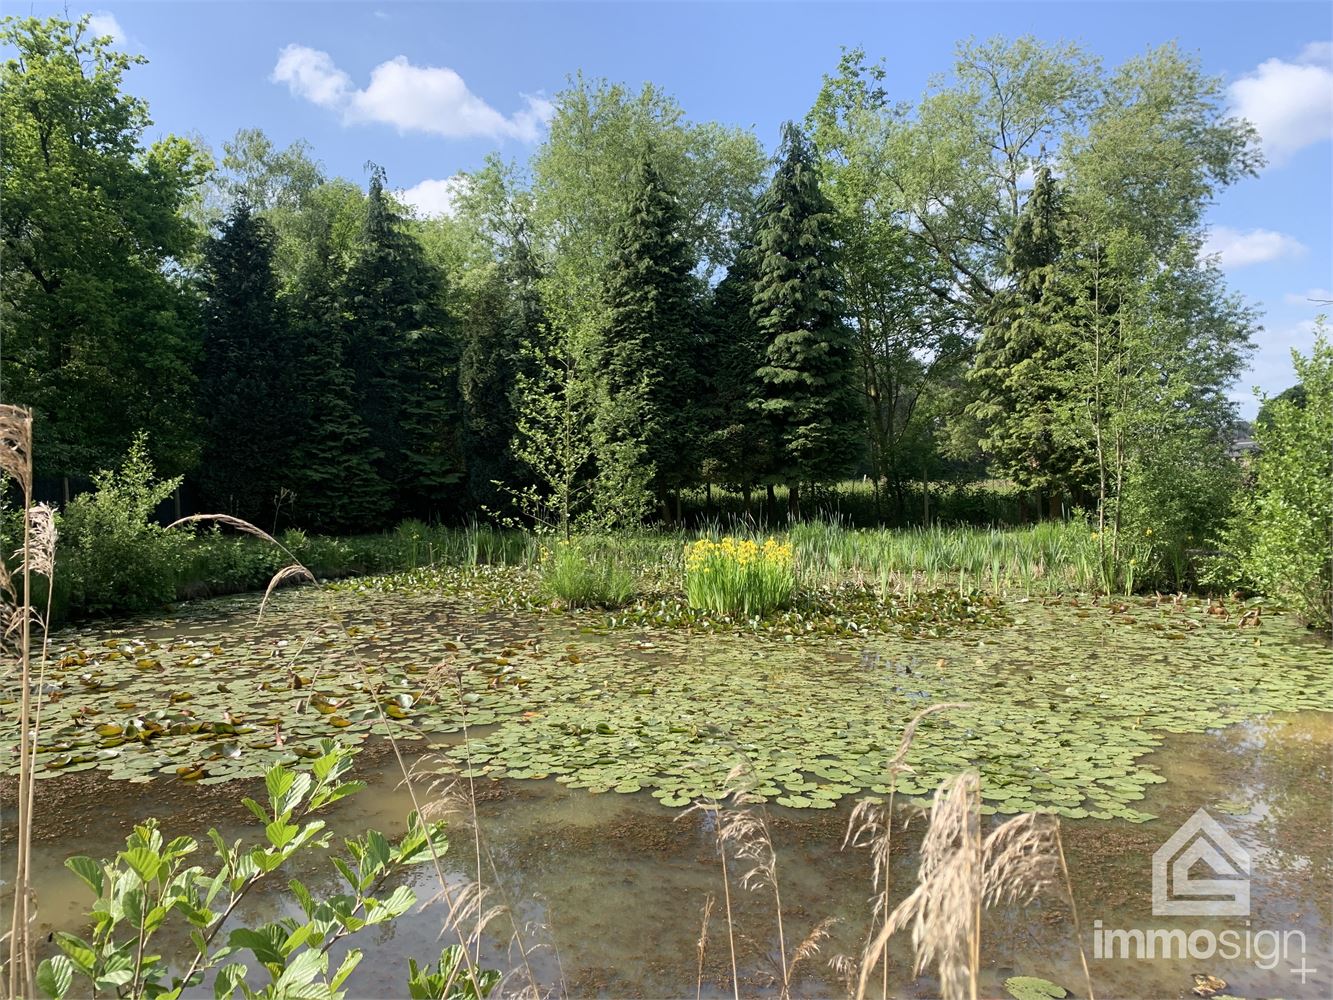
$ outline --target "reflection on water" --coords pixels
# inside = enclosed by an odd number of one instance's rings
[[[1168,781],[1151,789],[1145,807],[1160,817],[1144,825],[1086,820],[1065,823],[1064,837],[1098,997],[1187,996],[1196,971],[1222,977],[1234,996],[1328,997],[1333,994],[1333,849],[1333,714],[1305,713],[1259,720],[1206,735],[1171,736],[1152,758]],[[645,795],[592,794],[545,781],[480,782],[477,809],[484,846],[483,879],[514,911],[526,947],[534,974],[544,986],[579,996],[679,996],[696,992],[701,913],[707,893],[719,896],[708,931],[702,983],[705,995],[730,995],[730,960],[720,872],[712,832],[698,813],[682,818]],[[136,820],[149,815],[170,816],[169,831],[199,834],[216,824],[229,840],[249,827],[240,796],[257,791],[237,783],[200,789],[164,782],[132,787],[82,774],[39,783],[43,823],[34,849],[42,938],[52,929],[77,929],[88,900],[80,884],[60,866],[69,854],[110,855]],[[789,949],[825,916],[839,919],[818,957],[802,967],[798,993],[816,995],[842,992],[827,959],[858,950],[867,928],[870,862],[864,851],[840,851],[848,810],[846,804],[823,812],[771,810]],[[1150,857],[1197,808],[1204,806],[1251,855],[1251,918],[1152,918]],[[1054,896],[1027,906],[988,913],[983,934],[984,994],[1001,995],[1005,977],[1024,974],[1051,979],[1083,995],[1083,977],[1068,904]],[[1267,970],[1243,959],[1135,961],[1091,956],[1096,921],[1104,928],[1164,928],[1302,932],[1307,982],[1291,971],[1295,953]],[[349,983],[353,996],[404,996],[406,961],[438,957],[443,906],[435,902],[360,941],[368,956]],[[371,785],[330,815],[334,830],[402,832],[410,802],[389,756],[372,746],[356,768]],[[733,934],[743,993],[772,992],[777,939],[771,895],[732,886]],[[922,821],[915,818],[897,840],[893,873],[895,902],[912,886]],[[932,995],[936,986],[930,977],[913,978],[908,944],[894,943],[889,991],[898,996]],[[448,857],[450,878],[461,881],[476,874],[471,829],[460,816]],[[514,927],[502,917],[486,936],[486,959],[507,969],[523,964],[509,943]],[[283,914],[285,904],[276,885],[252,899],[242,918],[256,923]],[[428,865],[414,876],[419,897],[428,901],[438,889]],[[335,889],[322,865],[297,874],[314,888]]]

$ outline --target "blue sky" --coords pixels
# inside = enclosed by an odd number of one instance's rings
[[[1261,175],[1228,189],[1210,214],[1212,237],[1231,285],[1263,310],[1263,325],[1252,370],[1236,389],[1246,415],[1253,415],[1252,384],[1277,392],[1292,382],[1288,349],[1310,344],[1316,297],[1333,299],[1333,6],[1326,3],[597,3],[343,3],[111,2],[88,9],[129,48],[151,60],[130,72],[128,88],[149,100],[158,132],[198,133],[216,149],[240,127],[261,127],[280,145],[304,137],[330,172],[365,182],[364,162],[373,158],[426,209],[437,206],[447,186],[437,183],[479,164],[489,152],[525,159],[541,135],[546,102],[577,71],[634,84],[651,80],[676,97],[689,116],[751,127],[770,148],[784,119],[804,116],[843,45],[859,45],[888,64],[890,93],[898,100],[918,98],[932,74],[946,71],[959,38],[1025,34],[1076,41],[1112,64],[1172,39],[1227,81],[1233,106],[1257,122],[1272,163]],[[58,13],[64,4],[31,4],[35,14]]]

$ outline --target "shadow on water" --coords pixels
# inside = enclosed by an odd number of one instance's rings
[[[1138,826],[1120,821],[1068,820],[1062,827],[1098,997],[1186,997],[1199,971],[1229,982],[1231,996],[1325,997],[1333,995],[1333,715],[1312,712],[1271,716],[1205,734],[1168,736],[1151,760],[1167,780],[1151,789],[1145,806],[1159,817]],[[513,905],[526,943],[544,945],[531,956],[535,972],[545,987],[557,988],[562,978],[570,996],[691,996],[695,991],[701,911],[708,893],[720,896],[710,924],[702,986],[705,995],[731,995],[726,921],[713,833],[700,813],[679,818],[646,794],[592,794],[553,781],[478,782],[477,816],[499,879],[484,870],[484,880]],[[235,782],[210,788],[159,780],[146,786],[107,781],[94,771],[47,780],[40,784],[42,827],[36,833],[35,877],[42,937],[54,929],[78,930],[88,897],[62,863],[74,853],[112,854],[138,818],[169,816],[167,830],[201,835],[215,824],[229,840],[250,829],[242,796],[255,793],[260,783]],[[844,991],[827,964],[831,955],[858,951],[868,925],[870,858],[862,851],[840,850],[850,805],[815,812],[770,808],[789,943],[827,916],[839,919],[819,956],[803,968],[797,993],[827,995]],[[1251,918],[1152,917],[1151,856],[1200,807],[1206,808],[1251,856]],[[1045,977],[1084,995],[1083,976],[1067,903],[1056,892],[1027,906],[988,913],[983,932],[984,995],[1002,995],[1007,976]],[[405,995],[405,967],[439,954],[442,903],[430,903],[360,942],[368,955],[348,985],[354,997]],[[1250,957],[1096,958],[1093,935],[1112,929],[1231,930],[1252,944]],[[374,742],[361,754],[356,771],[370,786],[330,814],[331,827],[347,834],[373,828],[399,833],[411,804],[390,755]],[[744,994],[774,992],[775,930],[770,896],[733,887],[736,952]],[[903,814],[907,832],[895,839],[894,900],[900,899],[915,880],[915,849],[925,824]],[[929,975],[914,979],[906,940],[893,946],[889,991],[898,996],[929,996],[937,991]],[[468,817],[457,817],[448,858],[450,877],[461,881],[476,873]],[[519,960],[504,918],[490,926],[483,957],[496,966],[512,968]],[[253,897],[241,918],[256,923],[288,912],[279,881]],[[330,892],[336,888],[322,863],[295,874]],[[428,901],[438,887],[424,867],[415,876],[415,888]],[[1275,956],[1264,932],[1288,932],[1286,953]],[[1315,972],[1292,972],[1301,957]]]

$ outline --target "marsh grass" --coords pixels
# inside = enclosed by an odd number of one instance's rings
[[[637,576],[621,549],[611,540],[593,536],[559,540],[540,552],[538,566],[541,591],[548,600],[566,608],[582,608],[597,607],[612,609],[622,607],[630,602],[638,591]]]
[[[33,501],[32,416],[27,410],[3,404],[0,408],[0,471],[17,485],[23,498],[23,535],[21,548],[12,555],[20,561],[17,579],[8,570],[5,553],[0,552],[0,597],[3,601],[0,642],[13,649],[20,677],[20,771],[17,786],[17,832],[6,984],[10,997],[35,996],[32,925],[37,914],[30,879],[36,756],[40,732],[41,683],[37,684],[38,702],[34,719],[32,671],[32,630],[35,622],[44,634],[38,674],[44,677],[57,530],[51,509]],[[47,577],[47,612],[43,617],[34,607],[33,579],[37,574]]]
[[[822,918],[789,952],[778,869],[778,856],[773,841],[763,797],[754,794],[753,767],[744,760],[728,774],[725,784],[728,793],[720,800],[701,800],[679,814],[679,818],[695,813],[704,813],[715,828],[725,897],[728,937],[731,954],[733,993],[739,999],[739,985],[735,954],[735,930],[731,909],[729,857],[740,873],[738,877],[744,889],[759,892],[767,891],[772,897],[777,953],[764,955],[771,964],[781,1000],[790,999],[797,969],[817,956],[836,919]],[[699,941],[700,980],[702,967],[708,909],[706,905],[704,930]]]

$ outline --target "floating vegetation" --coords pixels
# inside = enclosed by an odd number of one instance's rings
[[[396,738],[431,741],[455,770],[475,777],[548,778],[595,792],[647,792],[671,808],[722,791],[727,773],[742,758],[752,765],[756,795],[791,808],[830,808],[844,795],[888,794],[889,768],[904,723],[922,707],[943,700],[967,706],[923,720],[905,771],[895,777],[897,796],[923,802],[944,776],[975,766],[982,774],[983,813],[1051,809],[1067,817],[1150,819],[1139,807],[1148,786],[1162,780],[1148,757],[1164,733],[1197,732],[1268,712],[1328,708],[1333,701],[1327,650],[1277,613],[1265,611],[1261,625],[1241,627],[1242,608],[1223,618],[1199,602],[1051,600],[1002,605],[988,597],[939,591],[898,607],[856,587],[815,596],[803,608],[748,622],[626,611],[535,614],[512,570],[486,569],[276,594],[261,627],[254,624],[253,600],[232,598],[184,606],[174,617],[55,637],[56,661],[47,673],[38,766],[43,776],[99,769],[116,779],[212,783],[263,773],[272,763],[315,754],[321,737],[356,743],[391,729]],[[17,770],[14,680],[0,694],[2,766]]]

